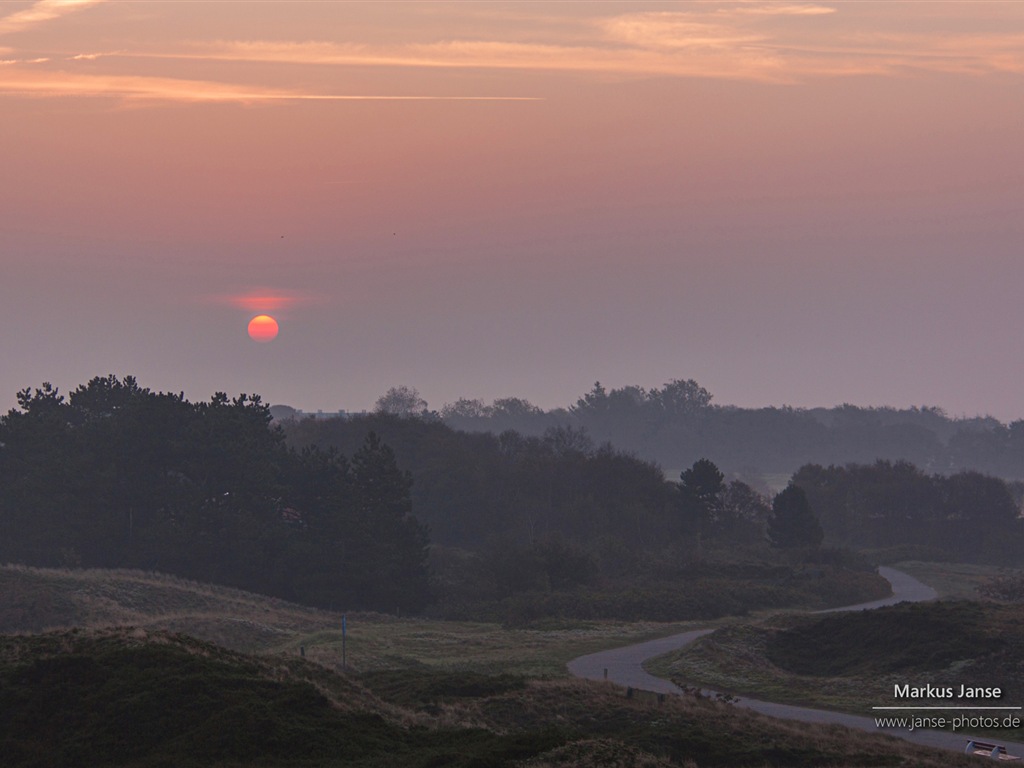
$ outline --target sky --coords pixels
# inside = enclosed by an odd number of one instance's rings
[[[546,408],[570,405],[593,385],[658,387],[673,379],[696,379],[722,404],[808,407],[841,404],[942,407],[952,415],[1024,419],[1024,2],[555,2],[416,2],[105,0],[0,0],[0,409],[14,407],[16,391],[48,381],[67,391],[99,374],[135,375],[142,386],[204,400],[215,392],[248,393],[305,410],[367,410],[389,386],[414,385],[435,409],[456,399],[519,396]],[[266,312],[280,321],[277,339],[258,344],[245,333],[251,317]]]

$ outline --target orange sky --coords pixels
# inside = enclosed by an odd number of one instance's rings
[[[696,378],[726,404],[936,404],[954,412],[1024,418],[1020,401],[1024,210],[1024,3],[888,2],[168,2],[99,0],[0,1],[0,320],[0,399],[48,379],[66,389],[100,373],[136,374],[145,385],[205,397],[216,390],[249,391],[306,409],[367,408],[387,386],[414,384],[436,408],[456,398],[521,395],[547,407],[568,404],[594,382],[658,386],[672,378]],[[244,333],[252,309],[221,298],[264,291],[291,297],[274,343],[254,345]]]

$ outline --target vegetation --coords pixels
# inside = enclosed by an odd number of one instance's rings
[[[891,554],[897,559],[909,559],[907,555],[936,555],[953,561],[1006,564],[1017,564],[1024,541],[1024,523],[1010,490],[1002,480],[972,472],[962,472],[951,476],[929,475],[908,463],[880,461],[870,465],[850,465],[845,467],[809,465],[803,467],[794,475],[793,483],[803,489],[830,543],[854,549],[875,550],[880,560]]]
[[[789,580],[803,565],[782,560],[763,543],[767,503],[753,488],[737,480],[728,483],[712,461],[697,461],[676,483],[666,482],[660,468],[605,446],[597,448],[579,431],[555,428],[541,437],[457,433],[439,422],[386,412],[363,418],[292,424],[286,433],[270,425],[269,410],[257,396],[215,396],[203,404],[144,389],[133,378],[95,378],[65,397],[49,386],[19,393],[19,407],[0,419],[0,559],[34,565],[139,568],[237,587],[325,608],[424,613],[440,617],[497,621],[519,626],[550,618],[589,620],[688,620],[788,605],[819,607],[860,588],[867,597],[883,583],[835,563],[812,582]],[[416,393],[391,392],[386,407],[394,412]]]
[[[72,624],[87,628],[0,638],[0,711],[15,713],[0,722],[0,748],[10,766],[134,765],[379,766],[473,765],[574,766],[717,766],[886,765],[925,766],[956,765],[958,758],[835,729],[788,725],[744,713],[742,719],[724,703],[688,698],[663,701],[643,694],[627,700],[620,688],[565,680],[565,661],[581,654],[686,628],[678,625],[575,623],[514,630],[478,623],[438,622],[359,613],[348,616],[348,669],[340,670],[340,616],[236,590],[139,572],[8,567],[0,569],[0,589],[8,598],[0,608],[0,629],[9,632]],[[230,651],[223,646],[260,651],[256,656]]]
[[[1018,572],[1001,573],[987,580],[978,586],[978,592],[985,597],[995,600],[1016,603],[1024,603],[1024,573]]]
[[[1,643],[0,704],[7,715],[0,723],[0,743],[7,765],[327,765],[471,765],[482,760],[496,764],[544,752],[563,740],[554,732],[507,735],[472,727],[408,728],[403,713],[369,695],[357,682],[323,673],[319,668],[299,662],[288,664],[239,656],[181,636],[148,636],[129,632],[12,638]]]
[[[657,621],[706,620],[771,608],[797,607],[815,609],[884,597],[889,593],[888,584],[872,571],[857,571],[833,564],[813,565],[815,556],[812,552],[808,560],[792,565],[759,561],[731,563],[704,562],[667,569],[661,577],[634,578],[623,585],[608,584],[600,588],[584,588],[573,590],[524,591],[498,601],[484,601],[459,605],[443,604],[446,616],[468,619],[473,617],[488,618],[513,626],[526,626],[553,616],[569,619],[634,621],[644,619]]]
[[[0,633],[13,634],[79,627],[94,629],[130,625],[152,632],[179,632],[238,651],[306,657],[333,669],[341,664],[342,615],[238,590],[162,575],[132,571],[49,569],[8,566],[0,568]],[[347,614],[347,669],[361,671],[418,668],[486,674],[512,673],[532,677],[565,677],[565,663],[579,655],[686,630],[691,625],[648,622],[556,621],[536,622],[532,627],[511,629],[496,623],[439,621],[371,613]]]
[[[269,410],[256,395],[230,399],[219,393],[205,403],[190,403],[181,396],[150,392],[130,378],[95,378],[65,398],[48,385],[18,394],[19,408],[0,418],[0,560],[50,566],[127,567],[155,570],[238,587],[321,606],[357,609],[421,609],[428,600],[427,531],[412,515],[409,477],[397,467],[392,450],[367,433],[349,461],[333,451],[288,450],[279,431],[271,428]]]
[[[613,540],[633,549],[668,540],[679,541],[686,533],[678,510],[676,490],[657,466],[617,451],[610,446],[596,447],[581,431],[554,429],[538,437],[525,437],[512,431],[499,435],[458,432],[437,421],[382,413],[348,419],[308,420],[283,424],[288,444],[297,449],[335,450],[350,456],[372,431],[394,450],[399,465],[411,472],[413,478],[412,501],[418,518],[428,525],[433,543],[473,551],[494,543],[498,549],[510,542],[526,543],[556,534],[567,542]]]
[[[958,693],[961,686],[1002,689],[998,703],[1016,704],[1024,695],[1024,642],[1018,633],[1024,610],[1018,605],[956,601],[898,605],[869,611],[812,616],[779,616],[753,624],[733,624],[705,637],[689,647],[654,662],[650,667],[675,679],[735,694],[869,714],[872,706],[934,704],[934,700],[894,698],[894,685],[949,687]],[[999,731],[1003,739],[1020,738],[1024,731]]]
[[[7,766],[280,766],[592,766],[752,766],[895,765],[927,767],[971,765],[971,759],[834,728],[780,723],[747,712],[740,719],[728,704],[690,698],[625,698],[620,688],[572,681],[533,682],[509,677],[497,678],[417,672],[343,676],[302,660],[244,656],[182,636],[127,629],[0,638],[0,746]]]
[[[714,701],[624,697],[614,688],[565,681],[565,662],[577,655],[682,629],[679,619],[712,619],[783,607],[819,608],[879,597],[888,590],[869,562],[845,549],[822,549],[815,513],[831,542],[841,539],[824,521],[844,520],[818,485],[805,496],[797,484],[769,500],[704,457],[669,483],[659,466],[593,442],[579,426],[556,426],[536,436],[458,433],[435,418],[415,390],[396,388],[380,400],[378,414],[345,420],[292,422],[281,430],[257,395],[195,403],[112,377],[94,379],[64,397],[48,385],[19,393],[19,407],[0,419],[0,559],[31,564],[0,568],[0,631],[37,634],[0,637],[0,748],[8,765],[504,766],[605,765],[657,766],[954,765],[959,760],[833,729],[781,726]],[[770,628],[729,629],[758,637],[765,667],[793,677],[895,674],[863,662],[862,652],[886,653],[880,627],[778,619]],[[900,617],[905,652],[953,667],[973,648],[978,674],[1021,657],[1015,640],[963,628],[970,621],[1006,628],[1018,620],[1012,615],[953,613],[937,617]],[[1010,540],[1020,524],[1006,522],[1006,484],[973,475],[931,479],[941,511],[923,519],[933,547],[983,521]],[[692,382],[674,382],[650,401],[674,424],[696,423],[710,407],[710,396]],[[833,666],[800,668],[807,653],[839,640],[858,647],[829,653]],[[594,390],[573,412],[603,414],[611,395]],[[500,404],[505,414],[542,419],[540,411],[511,397]],[[960,639],[942,646],[920,640],[927,632]],[[1012,582],[992,585],[1013,600]]]
[[[942,670],[955,662],[989,656],[1004,649],[1006,643],[986,629],[985,623],[994,619],[993,613],[977,603],[940,603],[903,605],[877,610],[835,614],[798,623],[769,637],[766,651],[769,660],[781,669],[803,675],[820,676],[881,675]]]
[[[823,542],[824,534],[816,516],[809,505],[806,494],[798,485],[790,485],[773,498],[771,515],[769,516],[767,530],[768,537],[773,546],[785,549],[818,547]]]
[[[946,561],[936,562],[913,560],[893,561],[896,568],[910,575],[935,589],[940,599],[977,600],[982,593],[980,588],[997,577],[1011,575],[1013,572],[997,566],[950,562]]]
[[[878,596],[886,587],[866,563],[836,557],[816,570],[816,578],[806,578],[808,561],[820,560],[819,554],[805,552],[798,558],[783,557],[766,546],[765,533],[770,506],[764,497],[742,481],[728,481],[712,462],[702,459],[680,474],[680,483],[666,482],[660,468],[607,447],[595,447],[585,434],[571,429],[553,429],[538,437],[459,433],[430,418],[394,416],[396,392],[388,397],[389,412],[343,419],[287,422],[284,432],[293,448],[350,451],[372,430],[394,448],[398,464],[408,468],[414,480],[412,494],[416,515],[429,526],[434,544],[431,555],[435,602],[429,614],[454,619],[485,619],[519,626],[548,617],[587,620],[672,620],[706,619],[768,607],[822,607]]]
[[[619,448],[672,468],[687,467],[701,458],[709,458],[728,475],[741,475],[749,481],[774,475],[787,478],[805,463],[842,464],[905,460],[932,472],[951,473],[969,469],[1012,479],[1024,479],[1024,419],[1005,424],[991,417],[951,418],[938,407],[860,407],[848,404],[830,408],[801,409],[788,407],[743,408],[714,404],[712,394],[693,380],[676,379],[652,390],[632,385],[608,389],[599,383],[567,407],[545,411],[518,397],[501,398],[488,405],[481,400],[462,398],[433,413],[415,390],[407,387],[394,388],[378,402],[382,410],[440,419],[459,430],[498,433],[510,430],[537,437],[552,427],[584,429],[598,442],[610,441]],[[394,393],[409,395],[396,408]]]

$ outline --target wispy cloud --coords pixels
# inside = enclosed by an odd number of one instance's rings
[[[807,4],[796,4],[784,5],[773,3],[761,3],[724,9],[718,9],[717,13],[726,14],[776,16],[815,16],[835,13],[837,9],[833,7]]]
[[[47,63],[51,59],[47,57],[36,57],[29,59],[0,59],[0,65],[12,65],[35,64]]]
[[[454,40],[424,44],[413,44],[397,47],[338,44],[328,42],[222,41],[193,46],[192,50],[156,55],[165,58],[178,58],[350,66],[473,69],[508,69],[528,71],[554,71],[633,75],[702,76],[789,82],[791,76],[782,70],[770,50],[749,45],[741,50],[724,44],[706,46],[700,55],[682,56],[675,49],[653,46],[646,48],[633,45],[573,46],[481,40]]]
[[[766,35],[739,31],[734,27],[708,20],[706,16],[700,16],[690,13],[668,12],[645,12],[617,16],[602,20],[599,25],[607,39],[641,49],[679,50],[684,49],[700,49],[735,50],[741,47],[761,43],[766,40]]]
[[[106,0],[39,0],[28,8],[21,10],[0,18],[0,35],[19,31],[40,24],[81,9],[104,2]]]
[[[422,95],[341,95],[312,91],[308,86],[271,88],[175,77],[176,60],[215,62],[257,62],[330,67],[384,67],[429,70],[462,69],[576,73],[618,77],[718,78],[776,83],[795,83],[819,76],[901,75],[916,71],[960,73],[1024,72],[1024,34],[957,32],[947,18],[944,32],[906,34],[900,26],[878,27],[834,23],[827,20],[845,8],[818,3],[743,1],[686,3],[671,11],[635,11],[603,16],[536,17],[536,32],[521,18],[514,31],[491,35],[477,24],[471,26],[475,35],[453,38],[388,43],[385,35],[372,44],[326,40],[226,40],[153,42],[148,49],[93,51],[81,47],[64,52],[34,51],[30,54],[0,47],[0,92],[44,96],[110,96],[130,100],[252,103],[293,100],[530,100],[526,97]],[[105,0],[40,0],[28,8],[0,19],[0,33],[24,28]],[[126,74],[124,69],[145,59],[162,61],[158,77],[147,64],[146,74]],[[43,54],[65,61],[66,72],[24,64],[44,63]],[[76,71],[95,60],[110,74]]]
[[[217,61],[260,62],[337,66],[396,67],[423,69],[489,69],[590,73],[606,75],[724,78],[779,83],[793,83],[822,76],[903,75],[910,71],[961,72],[977,73],[1019,71],[1024,54],[1021,36],[1014,33],[979,35],[949,32],[915,36],[822,27],[816,22],[837,12],[836,8],[818,4],[784,4],[754,2],[692,4],[687,10],[633,12],[579,21],[571,42],[538,42],[481,38],[371,45],[333,41],[217,40],[184,44],[170,50],[135,55]]]
[[[259,287],[241,293],[210,295],[203,297],[204,301],[221,304],[226,304],[252,312],[267,312],[287,309],[294,306],[321,303],[326,301],[325,297],[306,293],[263,287]]]
[[[888,49],[894,48],[906,51],[914,58],[913,64],[946,71],[976,74],[992,72],[1024,72],[1024,33],[1006,33],[981,35],[965,34],[936,37],[917,35],[890,35],[882,38]]]
[[[130,100],[143,100],[173,102],[211,103],[220,102],[250,104],[279,101],[434,101],[439,100],[462,101],[523,101],[538,100],[531,97],[421,95],[347,95],[271,89],[219,82],[157,77],[112,75],[85,75],[72,73],[30,71],[11,67],[0,70],[0,93],[45,97],[109,97]]]

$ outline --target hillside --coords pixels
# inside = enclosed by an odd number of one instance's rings
[[[130,626],[150,631],[181,633],[233,650],[249,653],[301,655],[332,668],[341,666],[342,615],[239,590],[162,575],[135,571],[92,569],[49,569],[0,565],[0,633],[12,634],[81,627],[93,629]],[[510,672],[535,676],[566,676],[564,664],[575,656],[618,643],[626,643],[680,630],[686,624],[646,622],[552,622],[529,629],[507,629],[495,623],[434,621],[363,612],[347,614],[346,661],[349,669],[360,671],[417,667],[487,673]]]
[[[928,752],[890,739],[839,730],[787,724],[736,711],[724,703],[687,697],[660,702],[644,693],[628,699],[620,688],[566,679],[565,661],[580,654],[686,628],[679,624],[571,622],[524,630],[479,623],[401,619],[375,614],[348,614],[347,669],[340,668],[340,615],[235,590],[142,572],[50,569],[0,566],[0,702],[0,750],[6,766],[336,766],[587,766],[711,768],[715,766],[949,766],[973,764],[955,755]]]
[[[899,765],[926,768],[972,764],[969,758],[924,750],[883,738],[828,728],[791,725],[736,712],[727,704],[690,698],[669,699],[629,698],[612,686],[571,681],[535,681],[415,672],[353,676],[339,675],[302,659],[243,655],[180,635],[134,629],[107,629],[0,638],[0,748],[6,766],[265,766],[514,766],[736,766]]]
[[[705,685],[720,691],[777,701],[870,715],[874,706],[945,705],[1017,706],[1024,696],[1024,647],[1019,631],[1024,619],[1024,605],[959,600],[891,606],[870,611],[806,616],[777,616],[760,622],[730,625],[700,639],[694,645],[649,664],[652,672],[672,677],[676,682]],[[963,700],[957,697],[962,687],[1000,690],[999,697]],[[1024,734],[1024,729],[997,731],[1002,738],[1018,741]],[[921,694],[896,694],[898,686],[910,686]],[[929,692],[949,690],[950,695]]]

